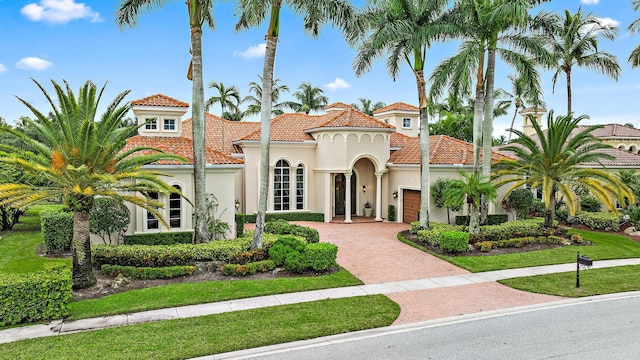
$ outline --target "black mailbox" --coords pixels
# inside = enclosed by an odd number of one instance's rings
[[[578,264],[586,266],[592,266],[593,264],[593,260],[591,259],[586,255],[582,255],[577,258]]]

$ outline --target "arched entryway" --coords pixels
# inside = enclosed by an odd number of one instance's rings
[[[346,207],[346,178],[344,174],[340,173],[335,175],[334,182],[334,187],[335,191],[334,193],[335,215],[338,216],[344,216]],[[354,173],[351,177],[351,204],[356,204],[356,176]],[[356,212],[356,209],[353,205],[351,208],[351,213],[353,216]]]

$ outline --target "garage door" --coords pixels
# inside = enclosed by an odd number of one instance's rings
[[[420,200],[421,192],[417,190],[403,190],[403,222],[408,223],[418,221],[418,212],[420,209]]]

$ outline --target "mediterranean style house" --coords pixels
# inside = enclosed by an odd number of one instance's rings
[[[387,220],[389,204],[396,207],[398,223],[416,221],[420,203],[420,177],[419,108],[398,102],[377,110],[369,116],[344,103],[335,103],[325,107],[325,114],[286,113],[271,119],[268,213],[289,212],[311,212],[324,214],[324,222],[338,221],[350,224],[354,217],[370,216],[373,221]],[[260,124],[256,122],[237,122],[225,120],[211,114],[206,114],[206,192],[215,195],[219,204],[217,216],[232,226],[232,236],[235,232],[235,213],[253,214],[257,211],[259,180],[260,146]],[[181,191],[188,200],[193,198],[193,167],[191,119],[182,120],[190,104],[159,94],[132,101],[132,110],[141,127],[137,136],[130,138],[128,146],[151,146],[188,158],[186,165],[170,162],[155,164],[154,168],[169,175],[167,182]],[[432,184],[440,178],[460,177],[460,171],[472,171],[473,151],[471,144],[444,135],[430,136],[430,180]],[[131,205],[132,221],[126,233],[193,230],[192,206],[182,197],[157,198],[166,204],[163,210],[171,229],[166,229],[150,214]],[[611,165],[640,167],[640,155],[636,154],[640,143],[640,130],[612,125],[603,128],[603,139],[608,133],[614,143],[617,160]],[[449,218],[446,209],[430,204],[431,221],[447,222]],[[494,151],[491,161],[496,161],[509,155]],[[489,212],[502,212],[501,206],[492,203]],[[531,109],[521,111],[526,125]],[[538,121],[543,113],[533,111]],[[367,203],[372,209],[364,209]]]

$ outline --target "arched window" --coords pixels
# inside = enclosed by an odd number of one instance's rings
[[[304,210],[304,165],[300,164],[296,167],[296,210]]]
[[[170,228],[181,228],[181,215],[182,199],[179,194],[171,193],[169,197],[169,222]],[[181,187],[177,185],[172,185],[175,189],[181,192]]]
[[[290,196],[289,192],[290,186],[290,168],[289,163],[285,160],[279,160],[276,164],[274,171],[274,211],[290,210]]]
[[[152,214],[153,213],[147,212],[147,229],[158,229],[159,227],[159,220]],[[153,192],[148,194],[149,199],[156,201],[158,201],[159,197],[159,195],[157,192]]]

